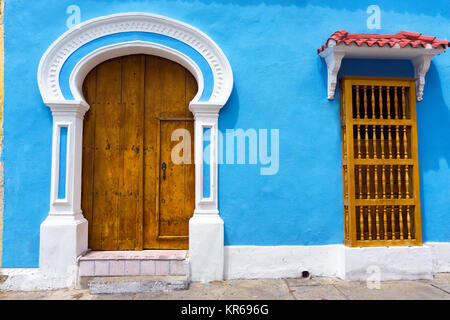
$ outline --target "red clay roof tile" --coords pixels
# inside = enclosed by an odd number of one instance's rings
[[[376,44],[381,47],[387,44],[392,47],[396,44],[403,48],[409,45],[414,48],[420,46],[425,47],[429,44],[434,48],[441,46],[445,49],[450,45],[450,41],[438,39],[432,36],[425,36],[417,32],[401,31],[396,34],[385,35],[381,34],[351,34],[344,30],[339,30],[329,37],[325,44],[320,48],[318,50],[318,54],[328,47],[328,41],[331,39],[335,40],[337,45],[342,42],[348,45],[354,43],[359,46],[366,44],[370,47]]]

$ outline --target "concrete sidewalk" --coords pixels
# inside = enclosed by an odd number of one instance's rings
[[[437,274],[433,280],[398,281],[380,282],[380,289],[369,289],[366,283],[358,282],[347,282],[333,278],[315,277],[307,279],[249,280],[235,280],[207,283],[191,283],[189,290],[154,293],[126,294],[98,295],[91,295],[88,290],[79,290],[73,289],[33,292],[0,292],[0,299],[65,300],[134,300],[233,300],[237,299],[250,300],[363,300],[373,299],[380,300],[386,299],[391,300],[398,299],[431,300],[450,300],[450,273]]]

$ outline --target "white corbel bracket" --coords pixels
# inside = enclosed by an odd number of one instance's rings
[[[412,59],[412,62],[414,67],[416,82],[416,96],[418,101],[422,101],[423,97],[423,93],[425,84],[425,76],[429,69],[431,62],[432,58],[433,60],[434,55],[422,55]]]
[[[380,47],[375,45],[371,47],[365,44],[359,46],[355,44],[347,45],[341,43],[337,46],[335,40],[330,39],[327,44],[327,48],[318,54],[325,59],[328,71],[327,88],[327,94],[329,101],[334,99],[338,73],[340,68],[341,64],[343,58],[363,59],[388,59],[411,60],[414,68],[416,81],[416,95],[417,101],[422,101],[425,83],[425,76],[430,66],[431,61],[434,56],[443,52],[447,49],[442,47],[434,48],[429,44],[425,48],[421,47],[414,48],[409,46],[402,48],[397,44],[392,47],[386,46]]]
[[[330,40],[328,43],[328,48],[319,54],[323,58],[324,58],[327,65],[328,72],[327,79],[327,95],[329,100],[333,100],[334,98],[337,81],[337,77],[341,64],[341,62],[345,55],[344,51],[340,50],[335,47],[336,41]]]

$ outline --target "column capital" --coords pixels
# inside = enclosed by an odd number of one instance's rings
[[[196,103],[191,103],[189,107],[190,111],[194,114],[194,118],[196,119],[211,118],[218,118],[220,109],[224,106],[220,104],[203,103],[201,102],[194,102]]]
[[[73,101],[45,101],[45,104],[51,109],[53,117],[58,116],[74,116],[78,118],[83,119],[84,115],[89,109],[89,105],[85,101],[79,100]]]

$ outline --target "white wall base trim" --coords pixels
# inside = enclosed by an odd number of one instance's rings
[[[328,245],[324,246],[225,246],[225,260],[224,279],[245,279],[268,278],[288,278],[301,277],[302,271],[309,271],[312,275],[321,276],[341,277],[341,271],[339,267],[341,263],[342,246],[338,245]]]
[[[203,241],[196,243],[191,243],[190,255],[198,255],[196,265],[191,262],[192,281],[205,281],[222,280],[223,273],[225,280],[236,279],[249,279],[264,278],[268,279],[301,277],[302,271],[308,271],[314,276],[336,277],[349,281],[364,281],[377,279],[381,281],[394,280],[432,279],[434,273],[450,272],[450,243],[429,242],[420,247],[391,247],[349,248],[342,245],[304,246],[220,246],[223,242],[217,235],[223,233],[223,225],[218,219],[211,216],[191,220],[191,230],[203,235]],[[0,269],[0,274],[7,276],[7,280],[0,284],[0,290],[28,291],[51,290],[66,288],[75,286],[77,277],[77,266],[75,265],[64,274],[55,274],[43,273],[37,268],[6,268]],[[217,229],[211,234],[203,234],[201,230],[210,230]],[[217,252],[219,246],[225,249],[221,257]],[[216,234],[214,240],[211,235]]]
[[[433,273],[450,272],[450,243],[426,243],[421,247],[388,247],[350,248],[343,245],[303,246],[225,246],[224,279],[286,278],[299,277],[303,271],[308,271],[314,276],[321,276],[336,277],[350,281],[366,281],[369,277],[373,280],[374,272],[380,281],[394,280],[432,279]]]
[[[439,273],[450,272],[450,242],[428,242],[427,245],[431,248],[433,260],[433,273]]]
[[[344,257],[342,268],[344,272],[342,279],[353,281],[365,281],[370,277],[373,279],[375,273],[378,280],[382,281],[393,280],[403,280],[432,279],[433,275],[432,251],[429,246],[404,247],[379,247],[353,248],[343,247]]]
[[[57,276],[53,275],[44,274],[37,268],[0,268],[0,273],[8,278],[0,286],[0,290],[11,291],[38,291],[53,290],[74,287],[76,278],[76,269],[74,269],[72,274],[60,275]]]

